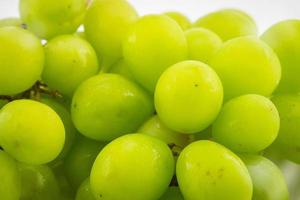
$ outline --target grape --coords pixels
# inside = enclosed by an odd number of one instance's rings
[[[98,156],[92,168],[90,179],[91,188],[97,199],[134,199],[153,200],[158,199],[161,197],[171,181],[174,171],[174,161],[172,153],[167,145],[163,142],[151,136],[139,134],[130,134],[121,137],[113,141],[102,150]]]
[[[104,146],[104,144],[99,142],[95,141],[82,137],[78,137],[76,141],[68,155],[65,159],[64,168],[65,174],[71,185],[72,185],[74,189],[77,189],[84,180],[89,176],[93,163],[100,151]]]
[[[61,93],[71,97],[78,86],[85,80],[94,75],[98,73],[98,63],[97,56],[94,50],[90,44],[83,39],[73,35],[64,35],[55,38],[49,41],[45,48],[45,65],[44,70],[42,75],[42,79],[47,83],[49,87],[57,89]]]
[[[86,14],[84,25],[85,29],[85,33],[87,38],[91,43],[94,47],[98,54],[98,56],[102,56],[102,71],[106,72],[112,64],[122,57],[122,42],[125,38],[129,28],[138,18],[137,13],[133,7],[125,0],[94,0],[88,10]]]
[[[157,81],[165,69],[174,64],[187,58],[187,43],[183,32],[179,25],[175,21],[164,15],[148,15],[139,19],[129,32],[128,37],[124,42],[123,47],[123,51],[125,62],[128,63],[129,67],[135,78],[140,84],[151,92],[154,91]]]
[[[156,87],[155,94],[155,106],[159,117],[166,126],[178,132],[185,133],[196,133],[205,129],[213,122],[220,110],[222,105],[223,93],[222,85],[216,73],[207,65],[198,61],[183,61],[172,66],[165,71],[160,78]]]
[[[162,197],[161,196],[160,200],[184,200],[179,188],[177,187],[169,187]]]
[[[74,126],[69,112],[62,104],[54,99],[47,97],[43,97],[41,100],[41,102],[49,106],[50,107],[58,114],[62,121],[64,125],[65,131],[65,141],[64,146],[60,154],[53,162],[60,160],[62,160],[68,153],[74,141],[77,134],[77,131]]]
[[[44,165],[29,165],[20,163],[18,166],[19,168],[21,179],[22,186],[21,193],[21,200],[54,200],[59,198],[60,192],[59,194],[59,189],[57,181],[52,171],[48,166]]]
[[[250,174],[253,184],[253,199],[258,200],[289,200],[289,194],[286,183],[284,179],[283,175],[279,168],[273,163],[269,160],[261,156],[251,155],[242,155],[242,159],[246,165]]]
[[[300,81],[299,77],[300,71],[300,20],[285,20],[274,25],[267,30],[262,36],[262,40],[272,47],[277,54],[280,60],[282,67],[282,78],[280,83],[276,91],[276,93],[296,92],[300,92]]]
[[[86,40],[86,37],[85,32],[83,32],[79,31],[74,34],[74,35],[81,38],[82,39]]]
[[[4,151],[0,150],[0,175],[1,179],[0,190],[0,199],[5,200],[19,200],[21,192],[21,188],[20,175],[18,171],[17,165],[16,161],[12,158],[6,153]]]
[[[16,100],[9,103],[2,108],[0,114],[0,143],[3,149],[19,161],[29,164],[41,164],[49,162],[56,158],[63,148],[65,137],[64,125],[58,115],[48,106],[38,102],[30,100]]]
[[[201,61],[207,63],[220,48],[222,45],[222,41],[218,35],[217,35],[213,32],[207,29],[201,28],[193,28],[186,31],[185,30],[185,35],[187,39],[189,56],[189,59]]]
[[[153,114],[154,110],[150,96],[139,87],[133,83],[119,75],[113,74],[100,74],[89,79],[80,85],[73,97],[71,114],[75,125],[79,131],[81,133],[87,137],[101,141],[110,141],[124,134],[136,131],[143,122]]]
[[[226,103],[222,109],[212,128],[212,133],[213,137],[216,141],[237,152],[255,153],[260,151],[271,145],[276,138],[278,134],[280,123],[279,113],[273,103],[268,98],[258,95],[250,94],[234,98]]]
[[[177,161],[176,174],[180,189],[185,199],[210,200],[219,200],[223,199],[238,200],[251,200],[252,194],[252,184],[251,179],[246,167],[238,157],[224,147],[214,142],[204,140],[195,142],[186,147],[181,153]]]
[[[190,29],[191,24],[190,20],[184,15],[182,13],[178,12],[168,12],[164,13],[164,14],[176,21],[180,27],[184,30],[188,29],[189,27]]]
[[[86,10],[87,4],[86,0],[20,0],[19,5],[19,10],[21,18],[26,24],[29,30],[33,32],[38,36],[44,39],[50,39],[58,35],[65,34],[70,34],[75,32],[79,26],[83,21],[84,15]]]
[[[0,99],[0,110],[5,104],[6,106],[7,102],[8,101]]]
[[[0,51],[0,95],[13,95],[24,91],[30,88],[39,78],[42,72],[44,61],[44,55],[42,46],[37,38],[32,34],[28,31],[17,27],[4,27],[0,29],[0,42],[1,46]]]
[[[90,184],[90,180],[88,177],[81,185],[78,190],[77,192],[76,199],[77,200],[96,200],[96,199],[93,194],[91,190]]]
[[[110,73],[112,73],[119,74],[128,79],[134,81],[134,77],[131,71],[130,70],[130,69],[126,62],[122,59],[121,59],[110,68]]]
[[[224,9],[209,14],[197,20],[193,26],[206,28],[211,30],[217,34],[221,37],[223,41],[226,41],[230,39],[242,36],[256,36],[258,31],[257,28],[255,21],[246,13],[242,11],[235,9]]]
[[[258,94],[266,96],[270,96],[279,83],[281,75],[281,68],[279,60],[273,50],[260,40],[254,37],[240,37],[226,42],[212,59],[210,63],[220,77],[224,87],[224,98],[226,101],[232,98],[245,94]]]
[[[188,145],[190,141],[190,138],[186,135],[173,131],[168,128],[163,124],[162,123],[158,116],[153,116],[148,120],[139,128],[138,132],[144,134],[148,135],[153,136],[163,141],[167,144],[175,144],[175,145],[183,148],[184,147]]]
[[[11,17],[12,18],[8,18],[0,19],[0,28],[10,26],[22,27],[22,25],[23,25],[21,20],[19,18]]]
[[[300,128],[300,94],[282,94],[274,95],[272,99],[273,103],[274,103],[278,110],[280,118],[280,127],[279,134],[277,138],[274,143],[273,147],[278,150],[279,150],[283,157],[297,163],[300,163],[300,158],[299,154],[300,148],[300,136],[299,132]]]

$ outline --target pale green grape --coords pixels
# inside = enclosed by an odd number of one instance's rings
[[[283,94],[279,95],[276,95],[271,99],[277,108],[279,113],[280,119],[280,127],[279,134],[277,138],[274,143],[273,147],[279,151],[282,157],[298,163],[300,163],[300,158],[299,154],[300,146],[300,136],[299,132],[300,128],[300,94]]]
[[[70,183],[73,187],[76,190],[85,179],[89,176],[93,163],[100,151],[104,146],[106,144],[92,140],[82,137],[78,137],[67,157],[65,158],[64,167],[65,174]]]
[[[275,106],[268,98],[258,95],[251,94],[234,98],[226,103],[223,107],[217,119],[213,124],[212,131],[213,138],[218,142],[237,152],[255,153],[261,151],[271,145],[276,138],[277,137],[280,125],[280,120],[278,112]]]
[[[22,27],[23,23],[22,22],[19,18],[12,17],[10,18],[6,18],[0,19],[0,28],[2,27],[13,26],[18,27]]]
[[[277,54],[280,60],[282,68],[282,78],[280,84],[275,92],[280,93],[285,92],[283,93],[290,92],[300,92],[300,80],[299,76],[300,72],[300,20],[287,20],[278,23],[269,28],[262,36],[262,40],[272,47]]]
[[[41,164],[49,162],[53,160],[58,156],[62,149],[64,144],[65,136],[64,126],[59,116],[51,108],[44,104],[30,100],[16,100],[9,103],[2,108],[0,112],[0,142],[3,149],[19,161],[30,164]]]
[[[173,187],[169,187],[162,197],[158,200],[184,200],[179,188],[180,187],[176,187],[172,186]]]
[[[65,141],[64,146],[61,152],[58,157],[54,160],[54,162],[62,159],[67,155],[74,141],[77,134],[77,131],[73,124],[70,113],[69,112],[65,107],[64,105],[54,99],[47,97],[42,97],[41,102],[49,106],[50,107],[58,114],[62,121],[64,125],[65,131]]]
[[[160,78],[156,87],[155,94],[155,106],[159,117],[164,124],[173,130],[183,133],[196,133],[205,129],[212,123],[221,109],[223,97],[223,90],[221,82],[216,73],[207,65],[198,61],[183,61],[172,66],[165,71]]]
[[[96,200],[96,199],[93,194],[91,190],[90,183],[90,178],[88,177],[81,185],[78,190],[76,196],[76,200]]]
[[[191,23],[189,19],[183,14],[179,12],[176,12],[172,11],[174,12],[169,12],[163,13],[166,15],[176,21],[180,27],[184,30],[185,30],[191,27]]]
[[[281,68],[280,63],[276,55],[269,46],[260,40],[254,37],[240,37],[226,42],[212,59],[210,63],[220,77],[224,87],[224,99],[226,100],[245,94],[258,94],[266,96],[270,96],[279,83],[281,75]]]
[[[42,46],[40,42],[33,34],[26,30],[16,27],[4,27],[0,29],[0,42],[1,46],[0,51],[0,95],[11,95],[19,93],[24,91],[28,89],[39,79],[43,69],[44,59],[44,54]]]
[[[112,199],[135,200],[155,200],[159,199],[167,188],[171,181],[174,171],[174,161],[172,153],[168,146],[163,142],[151,136],[140,134],[130,134],[121,137],[113,141],[104,148],[97,157],[92,169],[90,179],[91,188],[97,199]]]
[[[241,157],[247,167],[251,177],[253,184],[253,200],[289,200],[289,194],[286,182],[282,173],[278,167],[273,163],[269,160],[261,156],[251,155],[243,155]]]
[[[257,28],[255,21],[246,13],[240,10],[234,9],[223,9],[209,14],[198,19],[194,26],[206,28],[211,30],[217,34],[221,37],[223,41],[226,41],[233,38],[243,36],[250,36],[248,35],[256,36],[258,31]]]
[[[74,33],[83,21],[87,5],[87,0],[20,0],[19,5],[19,10],[21,18],[26,24],[28,29],[35,33],[38,36],[44,39],[49,39],[62,34],[67,34]]]
[[[188,59],[201,61],[207,63],[215,54],[220,48],[222,45],[222,41],[218,35],[217,35],[213,32],[207,29],[201,28],[193,28],[186,31],[185,30],[185,35],[187,39],[189,57],[190,58]]]
[[[129,28],[138,18],[137,13],[133,7],[125,0],[94,0],[88,10],[86,14],[85,20],[84,24],[86,37],[91,43],[95,49],[98,54],[98,56],[102,58],[102,71],[107,71],[110,66],[122,57],[122,42],[125,38]]]
[[[165,126],[161,121],[158,116],[153,116],[148,120],[139,128],[138,132],[144,134],[148,135],[153,136],[163,141],[167,144],[174,144],[179,147],[183,148],[189,144],[190,140],[189,136],[174,131]]]
[[[101,74],[96,76],[95,76],[82,83],[75,93],[73,98],[71,114],[76,128],[78,129],[80,133],[90,138],[102,141],[110,141],[124,134],[136,131],[143,122],[153,114],[154,110],[151,97],[137,85],[122,77],[116,74]]]
[[[126,62],[122,59],[118,61],[118,62],[111,66],[110,71],[108,72],[112,73],[119,74],[128,79],[134,81],[134,77],[131,71],[130,72],[130,68]]]
[[[246,167],[240,159],[233,153],[217,143],[203,140],[195,142],[186,147],[181,153],[177,161],[176,174],[180,189],[183,195],[185,200],[252,200],[252,184],[251,179]]]
[[[18,166],[21,178],[22,187],[20,200],[54,200],[58,199],[60,194],[58,184],[56,179],[52,171],[48,166],[44,165],[29,165],[20,163]]]
[[[0,150],[0,175],[1,179],[0,190],[0,199],[3,200],[19,200],[21,192],[21,180],[19,172],[17,166],[17,162],[11,157],[6,153],[4,151]]]
[[[179,25],[175,21],[164,15],[147,15],[138,20],[129,32],[128,37],[124,42],[123,47],[123,51],[125,62],[127,62],[136,80],[144,87],[150,91],[153,92],[160,76],[166,68],[174,64],[187,58],[187,43],[183,32]]]
[[[98,73],[98,63],[97,56],[94,50],[90,44],[85,40],[73,35],[62,35],[64,36],[59,36],[51,40],[46,44],[45,49],[45,64],[44,69],[42,74],[42,78],[49,87],[57,90],[63,94],[71,97],[78,86],[85,80]]]

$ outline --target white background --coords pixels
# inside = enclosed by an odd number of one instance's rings
[[[201,16],[215,10],[223,8],[238,8],[242,9],[246,11],[255,18],[259,27],[261,33],[270,26],[278,21],[285,19],[292,18],[300,18],[300,0],[129,0],[136,8],[141,15],[152,13],[158,13],[166,11],[174,11],[172,10],[180,11],[186,14],[190,19],[194,21]],[[0,0],[0,18],[8,17],[13,16],[18,16],[18,0]]]

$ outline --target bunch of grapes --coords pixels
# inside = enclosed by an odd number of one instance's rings
[[[209,200],[286,200],[290,198],[286,181],[276,162],[284,160],[300,163],[300,20],[286,20],[273,25],[260,37],[255,22],[246,12],[234,9],[224,9],[203,16],[194,23],[181,13],[171,12],[139,16],[136,10],[125,0],[19,0],[20,18],[7,18],[0,21],[0,200]],[[82,24],[85,32],[77,31]]]

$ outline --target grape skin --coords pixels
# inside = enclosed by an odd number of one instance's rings
[[[88,177],[81,185],[78,190],[76,196],[76,200],[96,200],[96,199],[93,194],[91,190],[90,183],[90,178]]]
[[[172,11],[170,12],[165,12],[164,14],[176,21],[178,24],[182,29],[182,30],[186,30],[191,27],[191,23],[189,19],[183,14],[179,12]]]

